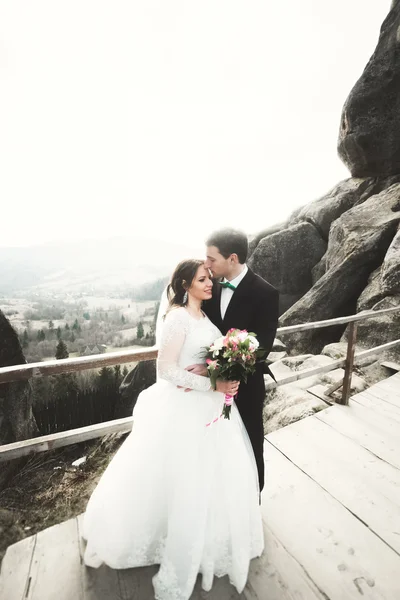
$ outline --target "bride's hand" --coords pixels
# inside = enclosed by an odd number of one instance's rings
[[[227,395],[234,396],[237,394],[240,383],[239,381],[228,381],[220,379],[217,379],[216,386],[216,391],[223,393]]]
[[[202,364],[194,364],[189,366],[184,369],[194,374],[202,376],[207,376],[208,374],[207,368],[206,365]]]

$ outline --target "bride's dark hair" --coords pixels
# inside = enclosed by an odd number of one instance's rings
[[[179,262],[172,276],[171,281],[167,288],[167,295],[169,302],[167,312],[174,307],[180,307],[185,305],[184,298],[185,293],[191,286],[199,267],[204,264],[204,260],[194,259],[190,259]]]

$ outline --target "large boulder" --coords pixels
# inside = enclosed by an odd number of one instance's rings
[[[400,217],[400,184],[396,184],[379,194],[371,197],[362,204],[352,208],[335,221],[331,228],[328,247],[326,254],[326,272],[302,298],[281,317],[281,325],[285,326],[337,317],[354,312],[357,299],[366,285],[370,273],[380,265],[395,234]],[[280,336],[290,349],[299,352],[319,352],[325,344],[338,340],[340,336],[340,330],[328,328],[287,336]]]
[[[381,283],[381,266],[372,272],[368,278],[368,282],[366,286],[359,297],[357,303],[357,312],[372,309],[375,304],[379,301],[383,299],[385,295],[382,290]]]
[[[286,223],[284,222],[269,227],[254,235],[249,238],[248,256],[248,260],[258,245],[261,240],[265,238],[286,228]]]
[[[400,340],[400,295],[387,297],[377,302],[373,307],[374,311],[382,310],[392,308],[399,307],[399,311],[381,315],[377,315],[364,321],[359,322],[357,328],[357,344],[363,348],[372,348],[386,343],[391,341]],[[393,359],[398,361],[400,357],[400,344],[378,355],[381,360],[388,359]],[[348,338],[348,327],[341,338],[344,343]]]
[[[392,2],[392,7],[382,26],[377,47],[360,78],[352,90],[343,108],[338,144],[339,155],[354,177],[385,176],[400,173],[400,52],[399,39],[400,17],[400,0]]]
[[[344,213],[357,204],[364,201],[371,195],[376,192],[377,187],[375,180],[371,178],[365,179],[357,179],[351,178],[343,181],[333,188],[329,193],[305,206],[292,217],[289,222],[290,225],[305,221],[312,222],[320,233],[324,240],[328,240],[329,232],[332,223]]]
[[[249,265],[253,268],[255,272],[268,281],[279,290],[281,297],[281,303],[297,301],[312,285],[311,271],[325,253],[327,245],[313,225],[307,222],[303,222],[268,236],[260,241],[249,261]]]
[[[380,281],[381,289],[384,294],[389,295],[400,293],[400,230],[399,230],[393,240],[388,250],[383,263],[382,268]]]
[[[325,274],[326,270],[326,255],[324,255],[321,259],[313,268],[311,272],[312,278],[312,285],[313,285]]]

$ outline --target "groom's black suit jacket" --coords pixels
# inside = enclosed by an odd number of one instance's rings
[[[239,284],[233,294],[223,319],[220,312],[221,287],[218,282],[214,282],[212,299],[204,303],[203,310],[220,331],[225,335],[230,328],[245,329],[256,334],[261,347],[270,352],[272,348],[278,323],[278,307],[279,293],[274,287],[249,269],[245,276]],[[264,471],[263,448],[264,435],[262,414],[265,395],[265,388],[263,376],[264,371],[269,371],[268,367],[263,369],[263,365],[258,365],[254,375],[249,376],[246,384],[240,383],[238,396],[235,401],[251,441],[257,465],[259,478],[260,490],[264,487]]]

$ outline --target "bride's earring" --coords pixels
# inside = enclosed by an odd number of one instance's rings
[[[183,304],[186,304],[188,300],[188,293],[186,290],[183,297]]]

